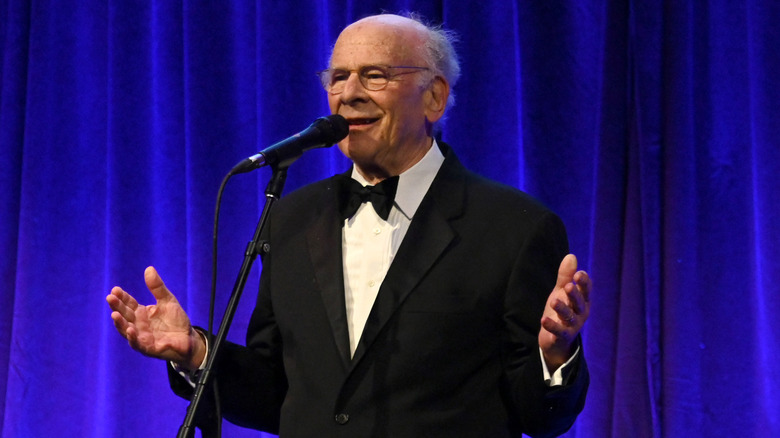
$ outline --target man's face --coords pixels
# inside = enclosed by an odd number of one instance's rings
[[[385,177],[404,170],[424,155],[430,145],[430,125],[434,120],[426,120],[428,113],[426,104],[430,98],[426,89],[420,85],[426,77],[426,71],[399,76],[389,82],[383,90],[371,91],[364,88],[358,77],[357,70],[368,65],[393,66],[425,66],[422,56],[420,35],[412,29],[380,22],[366,21],[351,25],[343,32],[337,41],[331,57],[331,68],[351,71],[342,94],[328,95],[331,112],[345,117],[350,124],[349,135],[338,144],[341,151],[356,164],[363,174]]]

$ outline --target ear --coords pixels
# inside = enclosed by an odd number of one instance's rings
[[[425,104],[425,115],[428,122],[432,124],[439,120],[444,114],[450,90],[448,82],[442,76],[436,76],[431,83],[426,91]]]

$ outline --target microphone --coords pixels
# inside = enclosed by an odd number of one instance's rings
[[[246,173],[264,166],[270,165],[284,168],[299,158],[303,152],[314,148],[329,147],[346,137],[349,132],[349,126],[344,117],[335,114],[330,116],[317,118],[309,127],[302,131],[265,149],[260,152],[241,161],[231,170],[230,174]]]

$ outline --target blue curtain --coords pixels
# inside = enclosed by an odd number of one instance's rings
[[[207,323],[212,225],[217,187],[227,171],[241,159],[300,130],[327,111],[326,98],[313,72],[326,66],[328,53],[341,28],[358,18],[383,11],[415,11],[460,33],[463,76],[443,136],[471,169],[534,194],[561,215],[569,231],[572,249],[595,280],[594,307],[583,340],[593,378],[586,408],[568,437],[780,436],[780,292],[780,193],[780,54],[780,4],[772,0],[661,2],[655,0],[519,1],[328,0],[203,2],[191,1],[3,0],[0,4],[0,370],[1,437],[123,437],[174,436],[188,404],[170,393],[163,364],[133,352],[114,330],[104,296],[117,283],[151,304],[142,279],[143,268],[154,264],[198,325]],[[223,202],[220,233],[218,314],[224,306],[263,203],[268,172],[262,170],[230,180]],[[286,191],[346,169],[348,164],[335,148],[310,151],[290,168]],[[260,264],[254,270],[229,337],[241,343],[253,302]],[[259,434],[225,425],[225,436],[248,437]]]

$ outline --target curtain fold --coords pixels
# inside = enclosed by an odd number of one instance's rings
[[[330,49],[343,26],[370,13],[414,11],[459,33],[462,74],[442,135],[470,169],[533,194],[561,215],[569,232],[572,250],[594,278],[593,309],[583,336],[592,382],[585,410],[567,437],[780,436],[779,326],[773,321],[780,308],[780,260],[772,251],[780,245],[780,85],[776,79],[780,68],[780,5],[769,0],[672,2],[591,0],[587,2],[307,0],[283,2],[167,2],[3,0],[0,6],[0,266],[0,437],[43,436],[88,437],[173,436],[188,405],[169,391],[163,364],[134,353],[114,330],[104,298],[113,285],[120,285],[151,304],[142,276],[145,266],[155,265],[197,325],[206,325],[211,276],[211,243],[217,187],[236,162],[302,129],[328,112],[327,99],[314,73],[327,66]],[[230,179],[223,200],[220,222],[217,313],[221,315],[261,209],[269,173],[263,170]],[[285,192],[349,168],[336,148],[311,150],[291,167]],[[228,338],[242,343],[262,266],[257,262]],[[225,436],[247,437],[259,434],[225,424]]]

